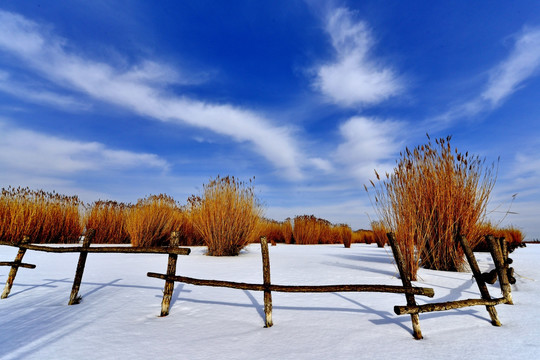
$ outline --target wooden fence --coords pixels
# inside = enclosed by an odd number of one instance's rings
[[[374,292],[397,293],[402,293],[414,295],[422,295],[430,297],[434,297],[434,292],[433,288],[414,287],[407,285],[402,286],[349,284],[343,285],[279,285],[271,284],[270,277],[270,266],[267,239],[263,236],[261,239],[261,248],[263,267],[263,284],[240,283],[228,281],[206,280],[172,275],[171,273],[165,274],[161,274],[150,272],[146,275],[150,277],[159,278],[168,281],[173,281],[186,283],[203,286],[225,287],[245,290],[260,291],[264,291],[265,326],[269,327],[273,325],[272,318],[272,300],[271,291],[282,292],[309,293],[316,292]]]
[[[68,305],[78,304],[81,298],[78,294],[88,253],[156,253],[169,255],[166,274],[148,272],[146,276],[165,280],[160,317],[168,315],[175,282],[180,282],[202,286],[224,287],[264,292],[265,327],[272,327],[272,292],[290,292],[301,293],[324,292],[372,292],[401,293],[405,294],[407,306],[394,306],[396,315],[411,314],[414,339],[422,339],[419,320],[419,313],[447,310],[477,305],[485,305],[494,326],[501,326],[495,308],[495,304],[512,304],[511,289],[508,278],[512,277],[513,269],[508,266],[512,261],[508,257],[506,241],[502,238],[497,240],[491,236],[487,238],[503,294],[502,298],[491,298],[485,280],[490,278],[490,274],[480,272],[474,255],[465,238],[461,237],[457,238],[464,250],[481,293],[481,299],[472,299],[416,305],[415,295],[434,297],[434,290],[430,288],[412,286],[410,276],[407,272],[401,252],[393,234],[389,232],[388,237],[403,286],[354,284],[336,285],[277,285],[271,283],[269,254],[266,237],[261,238],[261,248],[263,272],[263,283],[257,284],[192,278],[176,275],[177,255],[189,255],[191,249],[178,247],[179,234],[175,232],[172,234],[169,247],[140,248],[134,247],[90,247],[95,231],[89,229],[81,246],[69,247],[54,247],[29,244],[27,239],[18,245],[2,243],[0,245],[18,246],[19,250],[13,262],[0,262],[0,266],[12,266],[1,298],[6,298],[9,294],[19,267],[35,268],[35,265],[22,263],[26,250],[66,253],[80,252],[80,254]]]
[[[33,269],[37,265],[22,263],[23,258],[27,250],[39,251],[55,253],[80,253],[73,284],[68,305],[73,305],[79,303],[81,298],[78,294],[85,266],[88,253],[134,253],[157,254],[169,254],[169,259],[173,258],[176,259],[177,255],[189,255],[191,250],[188,248],[180,248],[175,245],[178,244],[179,234],[174,231],[171,236],[171,245],[168,247],[90,247],[91,242],[95,234],[95,229],[89,229],[83,241],[82,246],[60,247],[55,247],[29,244],[26,236],[21,243],[16,245],[9,243],[0,243],[0,245],[17,246],[19,250],[13,262],[0,262],[0,266],[11,266],[7,281],[1,296],[2,299],[7,298],[10,292],[19,268],[20,267]]]
[[[495,307],[495,305],[502,304],[509,304],[513,305],[511,294],[511,288],[507,276],[513,274],[513,269],[508,266],[512,260],[508,258],[507,241],[503,238],[495,239],[492,235],[486,237],[498,276],[503,298],[491,298],[490,294],[487,288],[485,279],[489,277],[489,273],[481,273],[474,254],[467,241],[463,236],[458,236],[456,239],[462,247],[475,279],[481,294],[481,299],[470,299],[417,305],[413,294],[406,294],[407,306],[395,306],[394,311],[397,315],[410,314],[413,328],[413,335],[415,339],[423,339],[419,322],[419,313],[448,310],[478,305],[485,305],[491,319],[492,325],[497,326],[501,326]],[[407,271],[404,262],[402,254],[395,238],[394,234],[388,232],[387,236],[404,286],[411,286],[410,275]]]

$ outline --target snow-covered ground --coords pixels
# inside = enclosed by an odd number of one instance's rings
[[[315,294],[273,293],[273,328],[264,328],[263,293],[232,289],[205,287],[176,283],[169,317],[159,317],[164,281],[146,276],[147,271],[165,273],[167,255],[125,254],[89,254],[80,293],[84,297],[80,305],[67,306],[79,254],[56,254],[28,251],[23,261],[37,265],[36,269],[20,269],[9,298],[0,300],[0,359],[333,359],[435,358],[440,359],[533,359],[540,353],[540,312],[538,308],[540,296],[540,245],[530,245],[513,253],[517,282],[513,287],[514,306],[500,304],[497,309],[503,327],[492,326],[484,306],[419,315],[424,340],[417,341],[412,338],[410,316],[398,316],[393,313],[393,305],[405,305],[405,296],[401,294],[367,293],[329,293]],[[379,249],[375,245],[355,244],[349,249],[336,245],[300,246],[279,244],[270,248],[272,284],[400,284],[390,248]],[[262,283],[262,265],[259,245],[253,244],[238,257],[210,257],[204,255],[204,248],[193,246],[191,256],[179,256],[177,273],[192,277],[258,283]],[[420,303],[481,297],[471,274],[421,270],[417,285],[435,288],[435,298],[416,297]],[[12,261],[18,249],[0,246],[0,261]],[[482,271],[494,267],[488,253],[476,253]],[[5,282],[10,267],[0,267],[0,283]],[[491,296],[501,296],[498,284],[490,287]]]

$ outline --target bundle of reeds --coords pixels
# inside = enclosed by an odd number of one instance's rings
[[[253,179],[246,183],[229,176],[223,178],[219,176],[205,185],[201,196],[193,196],[188,199],[190,215],[194,227],[204,241],[208,249],[208,254],[215,256],[224,256],[237,255],[246,246],[257,239],[257,230],[262,210],[254,192]]]
[[[126,212],[126,230],[130,237],[132,246],[142,247],[163,246],[169,244],[170,236],[173,231],[182,231],[185,218],[183,211],[173,198],[164,194],[158,195],[151,195],[145,198],[138,200],[137,204],[129,207]]]
[[[85,229],[95,229],[95,234],[92,242],[98,244],[105,244],[103,243],[115,244],[130,243],[130,237],[127,230],[126,219],[130,206],[126,204],[113,201],[103,201],[99,200],[89,205],[84,215],[83,222]]]
[[[464,260],[462,248],[455,242],[456,234],[464,235],[474,247],[479,238],[480,226],[486,216],[486,206],[496,178],[495,164],[485,167],[485,161],[476,156],[461,153],[456,149],[452,150],[449,138],[435,140],[436,146],[429,141],[426,145],[418,146],[411,152],[408,148],[401,156],[394,171],[382,180],[377,172],[378,186],[371,180],[375,207],[384,226],[394,232],[399,243],[410,274],[415,278],[419,264],[427,268],[445,270],[456,270],[462,267]]]
[[[371,226],[373,233],[374,242],[376,243],[378,247],[383,247],[386,245],[388,238],[387,240],[387,235],[388,231],[385,227],[383,222],[381,221],[371,221]]]
[[[321,232],[321,224],[320,220],[313,215],[303,215],[294,217],[293,236],[296,244],[306,245],[307,244],[318,244]]]
[[[21,187],[15,188],[8,187],[7,190],[3,188],[0,198],[0,241],[17,244],[27,235],[32,243],[66,243],[78,241],[82,231],[79,216],[79,208],[81,204],[77,196],[67,196],[58,194],[54,192],[36,191]]]

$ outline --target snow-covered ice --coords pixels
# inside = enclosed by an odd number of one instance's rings
[[[368,293],[272,293],[274,327],[264,329],[263,293],[232,289],[205,287],[176,283],[169,317],[159,317],[164,280],[146,277],[147,272],[165,273],[168,255],[142,254],[89,254],[80,291],[83,299],[80,305],[67,306],[79,254],[56,254],[28,251],[23,262],[37,264],[36,270],[20,268],[9,298],[0,300],[0,359],[350,359],[355,358],[378,359],[401,358],[460,359],[535,358],[540,352],[540,312],[538,308],[540,296],[540,245],[534,244],[510,254],[518,283],[512,287],[515,306],[501,305],[496,307],[503,327],[493,327],[484,306],[478,306],[449,311],[419,314],[424,340],[413,340],[410,315],[398,316],[393,313],[393,305],[406,305],[404,294]],[[348,249],[338,245],[303,246],[279,244],[270,248],[272,283],[285,285],[362,284],[400,285],[390,248],[378,248],[374,245],[354,244]],[[190,256],[179,256],[177,273],[189,277],[256,283],[262,283],[262,265],[259,244],[252,244],[237,257],[211,257],[204,255],[204,247],[193,247]],[[444,301],[481,297],[470,273],[441,272],[421,269],[415,285],[435,288],[435,298],[416,296],[418,303]],[[476,253],[482,271],[493,268],[491,257],[486,253]],[[12,261],[17,248],[0,246],[0,261]],[[0,267],[0,284],[5,282],[10,267]],[[492,296],[501,296],[497,283],[489,287]]]

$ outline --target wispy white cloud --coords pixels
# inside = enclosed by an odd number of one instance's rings
[[[529,146],[532,151],[528,153],[519,150],[515,155],[514,160],[508,174],[504,174],[504,179],[507,183],[511,184],[512,188],[507,190],[519,193],[521,197],[529,198],[533,197],[540,200],[540,187],[538,184],[538,179],[540,179],[540,159],[537,154],[538,153],[536,149],[540,142],[536,141],[536,147],[533,148]]]
[[[516,35],[514,45],[508,57],[489,71],[489,79],[483,91],[477,96],[471,100],[457,105],[448,111],[436,117],[435,122],[443,124],[449,124],[453,121],[461,118],[473,116],[485,111],[489,111],[494,109],[501,105],[506,99],[520,89],[528,79],[539,74],[540,66],[540,28],[536,27],[526,27],[523,31]]]
[[[315,83],[315,87],[337,104],[348,107],[353,106],[375,104],[385,100],[392,96],[399,94],[403,89],[402,82],[393,69],[384,66],[370,54],[374,44],[370,30],[365,22],[355,20],[352,12],[344,7],[332,10],[327,19],[326,30],[331,39],[333,47],[336,53],[336,58],[334,62],[322,65],[318,68]]]
[[[333,172],[335,170],[333,165],[332,164],[329,160],[317,157],[318,158],[312,158],[308,160],[314,167],[327,173]]]
[[[403,124],[398,122],[357,116],[350,119],[340,126],[340,132],[344,140],[338,147],[334,155],[335,161],[344,165],[351,173],[356,178],[362,181],[366,181],[374,177],[374,170],[377,170],[381,175],[386,172],[390,172],[393,167],[393,160],[403,143],[397,138],[403,128]]]
[[[12,79],[8,73],[0,71],[0,91],[25,100],[29,102],[47,105],[70,111],[82,111],[90,109],[90,105],[68,95],[64,95],[43,89],[36,90],[36,86],[32,86]]]
[[[145,61],[126,70],[117,68],[109,64],[88,59],[67,50],[67,41],[56,36],[43,26],[16,14],[0,11],[0,49],[23,61],[30,68],[57,85],[85,93],[91,97],[126,108],[141,115],[168,122],[179,122],[210,130],[216,133],[227,136],[238,142],[250,142],[256,151],[267,159],[287,177],[296,179],[301,178],[302,155],[296,146],[298,142],[294,137],[290,128],[276,125],[264,117],[252,111],[226,104],[213,104],[175,95],[164,86],[169,82],[182,83],[181,75],[169,67],[159,65],[150,61]]]
[[[540,65],[540,28],[525,28],[516,38],[513,50],[507,59],[490,71],[490,79],[487,87],[481,95],[482,99],[487,101],[493,106],[499,105],[504,99],[512,94],[519,89],[523,82],[532,76],[537,75]]]
[[[166,171],[170,165],[165,160],[154,154],[142,153],[111,149],[101,143],[95,142],[84,142],[66,139],[15,127],[0,121],[0,167],[4,173],[20,174],[21,180],[25,177],[55,177],[89,171],[98,172],[103,172],[139,168],[148,168],[161,171]]]

